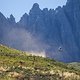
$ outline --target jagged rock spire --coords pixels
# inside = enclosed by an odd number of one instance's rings
[[[21,25],[27,26],[28,24],[28,20],[29,16],[26,12],[21,18],[19,22],[20,26]]]
[[[11,14],[10,16],[10,20],[13,22],[15,22],[15,19],[13,15]]]
[[[39,4],[38,3],[34,3],[32,8],[39,8]]]
[[[11,14],[9,19],[8,17],[8,21],[13,24],[15,23],[15,19],[13,15]]]
[[[41,9],[39,8],[39,4],[38,3],[34,3],[33,6],[30,11],[29,14],[40,14],[41,13]]]

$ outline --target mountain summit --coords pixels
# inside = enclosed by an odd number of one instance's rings
[[[1,13],[0,16],[0,37],[1,35],[0,43],[5,44],[17,49],[33,52],[45,52],[46,56],[46,57],[53,58],[60,61],[67,62],[73,62],[80,61],[80,0],[67,0],[67,4],[62,7],[59,6],[59,7],[54,10],[54,9],[47,10],[49,9],[45,8],[42,10],[40,9],[38,4],[36,3],[34,4],[29,13],[29,15],[26,13],[22,16],[20,21],[17,23],[15,22],[15,18],[11,15],[9,19],[6,19]],[[12,24],[13,23],[15,24]]]

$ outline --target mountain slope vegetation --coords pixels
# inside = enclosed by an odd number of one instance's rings
[[[68,64],[63,63],[50,59],[37,56],[32,56],[31,54],[27,53],[17,50],[1,45],[0,46],[0,80],[80,80],[80,71],[79,71],[75,69],[70,66],[66,65]]]

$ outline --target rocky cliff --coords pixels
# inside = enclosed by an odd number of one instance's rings
[[[0,34],[1,40],[0,38],[0,43],[6,44],[12,47],[23,50],[30,51],[34,51],[38,52],[45,51],[47,57],[54,58],[60,61],[68,62],[79,61],[80,61],[80,28],[80,1],[78,0],[67,0],[67,2],[65,6],[61,7],[60,6],[54,10],[54,9],[47,10],[49,9],[45,8],[42,10],[40,9],[38,4],[36,3],[34,4],[29,13],[29,14],[26,13],[22,16],[20,21],[16,23],[13,15],[11,15],[9,16],[11,17],[6,19],[4,15],[1,12],[0,15]]]

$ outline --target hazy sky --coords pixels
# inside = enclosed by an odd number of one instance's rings
[[[28,13],[34,3],[38,3],[39,4],[41,9],[45,8],[49,8],[50,10],[50,8],[54,9],[58,6],[61,6],[67,3],[65,2],[68,0],[0,0],[0,12],[1,12],[7,17],[9,17],[10,14],[13,14],[15,17],[17,22],[18,21],[19,21],[20,18],[25,12]]]

